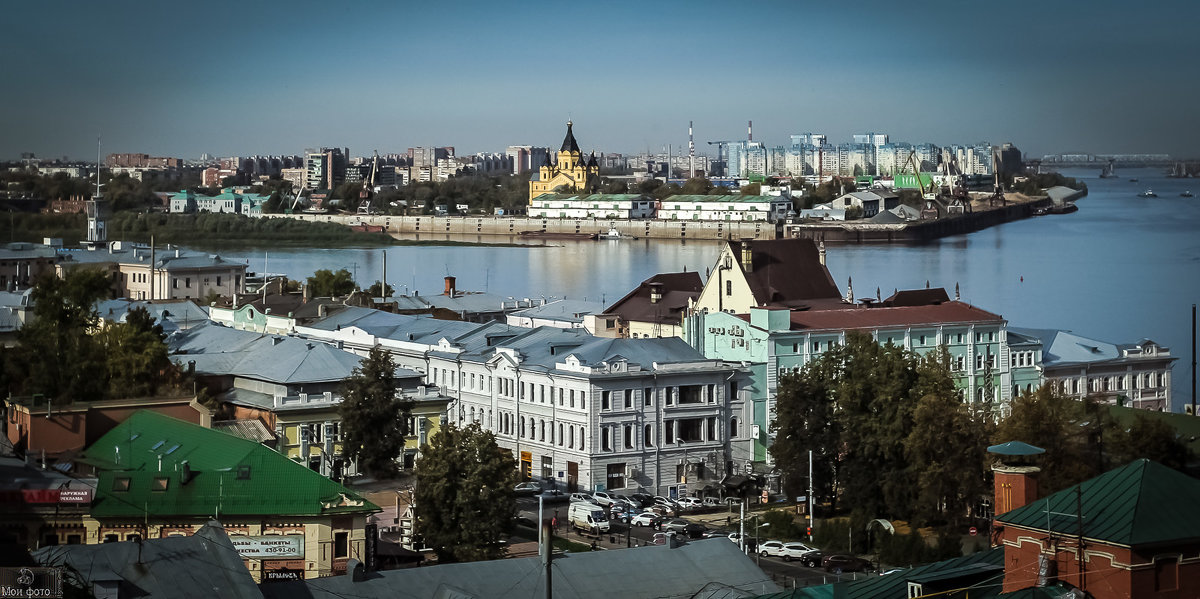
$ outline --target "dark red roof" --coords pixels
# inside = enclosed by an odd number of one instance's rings
[[[791,330],[840,330],[869,329],[883,327],[931,325],[945,323],[1002,321],[1003,317],[961,302],[951,301],[934,305],[894,307],[859,307],[831,310],[791,311]]]
[[[775,305],[787,307],[797,307],[811,305],[811,300],[841,298],[841,293],[825,265],[821,264],[817,244],[811,239],[781,239],[777,240],[729,241],[736,263],[741,267],[741,255],[743,243],[751,243],[751,269],[746,276],[755,299],[760,305]]]
[[[680,324],[689,299],[694,300],[698,298],[703,288],[703,283],[698,272],[681,272],[679,273],[659,273],[640,283],[638,287],[606,309],[604,314],[613,314],[628,322],[656,322],[666,324]],[[651,302],[651,288],[655,285],[661,285],[662,299],[656,303]]]

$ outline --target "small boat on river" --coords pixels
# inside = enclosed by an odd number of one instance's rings
[[[606,233],[598,234],[597,239],[620,240],[628,239],[635,240],[638,238],[630,235],[623,234],[616,228],[610,228]]]
[[[1189,198],[1194,197],[1192,192],[1189,190],[1185,190],[1184,192],[1180,193],[1180,197],[1182,197]]]
[[[1143,192],[1138,194],[1138,197],[1149,198],[1155,198],[1159,196],[1149,188]]]

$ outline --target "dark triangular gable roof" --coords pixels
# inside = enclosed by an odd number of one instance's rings
[[[605,310],[604,314],[615,314],[627,322],[652,322],[680,324],[682,310],[686,309],[689,299],[696,300],[703,289],[703,282],[698,272],[693,272],[659,273],[647,279],[625,296],[615,302]],[[657,303],[651,303],[650,298],[651,285],[655,283],[662,284],[662,299]]]
[[[569,151],[579,153],[580,149],[576,141],[572,131],[572,122],[568,120],[568,125],[567,132],[560,151]]]
[[[756,240],[751,242],[752,262],[751,272],[745,274],[755,300],[760,305],[775,305],[787,307],[798,307],[816,299],[841,299],[841,294],[825,265],[821,264],[816,243],[808,239],[781,239],[777,240]],[[743,241],[729,241],[736,264],[742,269],[740,259]]]
[[[1141,459],[997,517],[997,522],[1042,531],[1049,529],[1056,533],[1072,536],[1078,534],[1080,522],[1077,516],[1077,504],[1081,499],[1083,534],[1085,538],[1128,547],[1200,542],[1200,513],[1195,508],[1200,502],[1200,481],[1147,459]]]

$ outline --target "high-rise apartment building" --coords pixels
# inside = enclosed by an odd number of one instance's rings
[[[332,189],[345,182],[345,178],[349,155],[348,148],[322,148],[318,150],[307,150],[305,160],[305,187],[309,189]]]

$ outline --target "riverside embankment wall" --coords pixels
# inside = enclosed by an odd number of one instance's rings
[[[828,243],[921,243],[948,236],[965,234],[996,225],[1033,216],[1035,209],[1050,207],[1050,199],[1037,199],[1026,202],[981,210],[960,216],[946,217],[935,220],[893,224],[874,224],[858,222],[842,223],[827,222],[807,224],[790,224],[784,226],[784,236],[823,240]]]
[[[525,231],[544,231],[554,233],[603,234],[611,228],[631,237],[671,239],[773,239],[777,236],[775,224],[763,221],[741,222],[707,221],[631,220],[593,218],[570,219],[491,216],[413,216],[308,214],[265,214],[263,218],[291,218],[316,222],[330,222],[348,225],[382,226],[388,234],[437,234],[513,236]]]

